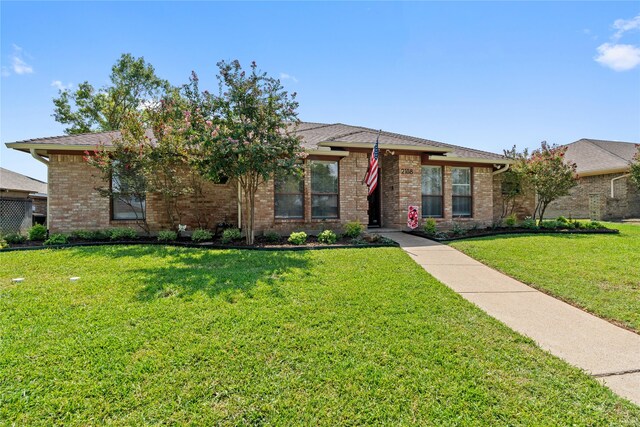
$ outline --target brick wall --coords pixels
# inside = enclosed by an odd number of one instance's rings
[[[507,210],[504,205],[504,199],[502,195],[502,183],[504,175],[503,174],[493,175],[493,213],[494,221],[498,221],[504,216],[509,215],[509,211],[505,212]],[[531,191],[530,193],[517,197],[514,211],[519,219],[523,219],[529,216],[532,216],[535,208],[535,194]]]
[[[48,169],[49,225],[50,232],[70,232],[76,230],[93,230],[124,226],[136,227],[136,221],[110,220],[110,202],[108,198],[100,196],[96,188],[109,186],[101,178],[99,171],[86,163],[81,155],[65,155],[55,154],[50,156],[50,161]],[[195,195],[186,195],[181,198],[180,205],[184,214],[180,222],[193,229],[203,225],[213,229],[216,223],[224,221],[237,224],[237,187],[234,181],[223,185],[217,185],[206,181],[203,186],[203,194],[200,198]],[[168,228],[170,223],[162,197],[157,194],[148,194],[146,201],[146,216],[152,232]],[[196,211],[192,208],[196,201],[202,205],[204,214],[200,221],[196,217]]]
[[[323,160],[338,161],[339,169],[339,219],[312,219],[311,198],[311,177],[309,160],[304,163],[304,219],[276,219],[274,209],[274,183],[272,179],[260,188],[256,195],[255,230],[257,235],[263,232],[273,231],[283,235],[295,231],[304,231],[310,234],[316,234],[327,228],[341,233],[344,223],[357,220],[366,226],[368,219],[367,187],[361,183],[367,169],[368,163],[367,153],[351,152],[349,156],[317,158]]]
[[[604,220],[640,217],[640,192],[628,178],[622,178],[614,181],[614,198],[611,197],[611,179],[623,175],[621,172],[617,174],[611,174],[581,177],[578,181],[578,185],[570,190],[569,195],[560,198],[550,204],[545,213],[545,217],[553,218],[561,215],[574,218],[590,218],[589,200],[594,195],[594,201],[598,206],[600,218]]]
[[[399,181],[400,173],[398,156],[394,155],[380,155],[381,175],[381,207],[382,226],[390,228],[398,227],[397,223],[399,217],[397,208],[399,205]]]

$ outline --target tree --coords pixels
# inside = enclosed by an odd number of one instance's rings
[[[119,137],[112,140],[112,146],[107,147],[104,142],[93,152],[85,152],[85,161],[100,171],[104,185],[95,189],[100,195],[117,201],[129,207],[134,216],[137,225],[141,227],[147,235],[150,231],[145,213],[148,184],[145,178],[145,172],[149,167],[149,154],[152,148],[150,136],[136,113],[129,113],[123,119],[124,126]]]
[[[567,195],[570,189],[577,184],[576,165],[574,162],[568,161],[564,158],[567,148],[566,146],[562,146],[550,145],[543,141],[540,148],[532,152],[530,156],[525,161],[517,163],[515,167],[516,170],[526,176],[526,180],[537,195],[537,199],[533,217],[535,219],[543,220],[546,209],[550,203],[560,197]]]
[[[120,130],[127,115],[137,111],[144,111],[148,106],[153,105],[171,88],[168,82],[156,76],[153,66],[145,61],[143,57],[135,58],[129,53],[122,55],[112,68],[110,78],[111,84],[97,90],[87,81],[81,83],[76,91],[64,90],[59,91],[59,97],[53,99],[55,121],[70,126],[64,129],[67,134],[86,133],[90,132]]]
[[[224,178],[236,180],[242,189],[242,225],[247,245],[254,242],[255,195],[259,187],[277,174],[299,173],[299,158],[303,156],[300,138],[294,134],[294,127],[298,122],[296,96],[285,91],[278,80],[258,71],[254,61],[248,74],[244,71],[237,60],[229,63],[222,61],[218,63],[219,73],[218,78],[220,89],[218,96],[205,91],[200,93],[197,74],[193,73],[189,84],[184,87],[184,95],[190,102],[190,108],[184,112],[185,132],[192,147],[197,147],[196,165],[205,178],[217,182]]]
[[[504,150],[504,156],[515,163],[504,172],[502,174],[501,190],[502,194],[502,210],[501,219],[512,214],[520,206],[522,199],[530,193],[530,184],[525,173],[526,169],[523,165],[527,160],[528,156],[528,150],[526,149],[522,152],[518,152],[515,145],[509,150]]]
[[[635,156],[634,155],[634,160],[630,168],[631,179],[637,186],[640,191],[640,144],[637,145],[638,150]]]

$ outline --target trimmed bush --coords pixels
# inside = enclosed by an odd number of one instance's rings
[[[25,236],[18,233],[11,233],[7,234],[2,237],[5,242],[11,244],[19,244],[25,242],[26,238]]]
[[[91,231],[87,230],[78,230],[71,233],[70,237],[73,239],[87,241],[104,241],[110,239],[110,231],[98,230]]]
[[[280,242],[281,238],[281,236],[277,233],[273,231],[271,231],[264,234],[266,240],[270,243],[276,243]]]
[[[437,230],[436,223],[435,219],[431,218],[428,218],[423,224],[422,228],[425,233],[429,235],[433,235],[435,234]]]
[[[337,236],[333,231],[329,230],[325,230],[319,234],[318,237],[318,241],[322,243],[329,244],[333,244],[337,241]]]
[[[570,223],[570,221],[568,219],[563,216],[558,216],[560,217],[556,218],[556,222],[565,225]]]
[[[159,232],[157,237],[158,241],[162,242],[166,242],[175,241],[177,238],[177,232],[170,230],[163,230]]]
[[[7,248],[9,246],[7,242],[2,238],[0,238],[0,250]]]
[[[542,229],[547,229],[554,230],[562,227],[563,224],[559,223],[554,220],[550,220],[552,221],[543,221],[539,223],[539,227]]]
[[[516,226],[517,222],[517,215],[514,213],[512,213],[505,218],[504,222],[506,226],[512,228]]]
[[[288,238],[288,242],[293,244],[296,245],[301,245],[305,243],[306,243],[307,238],[307,234],[305,232],[301,231],[302,232],[292,232]]]
[[[134,240],[138,238],[136,231],[132,228],[128,227],[120,227],[118,228],[114,228],[109,231],[110,240]]]
[[[466,234],[466,230],[459,224],[456,222],[454,222],[451,230],[451,234],[454,236],[461,236],[465,234]]]
[[[602,224],[596,221],[591,221],[589,222],[584,224],[584,228],[589,229],[601,229],[605,228]]]
[[[229,243],[232,241],[236,241],[241,239],[242,238],[240,229],[235,228],[224,229],[222,236],[222,240],[221,238],[222,243]]]
[[[28,236],[29,240],[34,241],[44,241],[46,238],[47,234],[47,230],[45,226],[41,224],[36,224],[30,228],[28,232]]]
[[[44,241],[43,245],[58,245],[67,244],[68,242],[68,235],[64,234],[56,233],[57,234],[52,234],[48,239]]]
[[[344,235],[351,238],[358,238],[361,234],[362,233],[364,228],[362,224],[358,221],[353,221],[346,223],[344,226]]]
[[[523,228],[528,229],[538,229],[538,227],[536,221],[530,217],[528,217],[519,225]]]
[[[200,242],[211,241],[213,238],[213,234],[209,231],[205,229],[197,229],[195,230],[194,230],[191,236],[191,240],[194,242]]]

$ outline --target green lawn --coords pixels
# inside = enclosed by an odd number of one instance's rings
[[[608,227],[620,229],[620,235],[534,235],[500,236],[451,242],[450,245],[483,262],[517,279],[602,317],[634,330],[640,333],[640,225],[608,223]]]
[[[140,246],[31,251],[0,254],[0,424],[35,425],[110,425],[183,424],[202,425],[378,425],[639,425],[640,408],[618,397],[583,372],[540,350],[528,339],[518,335],[430,277],[399,248],[354,249],[293,252],[218,251]],[[11,277],[25,277],[24,283],[10,283]]]

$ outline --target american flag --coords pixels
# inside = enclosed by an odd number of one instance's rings
[[[373,148],[367,172],[363,182],[369,187],[368,195],[372,194],[377,186],[378,180],[378,170],[379,162],[378,164],[379,150],[379,132],[376,141]]]

